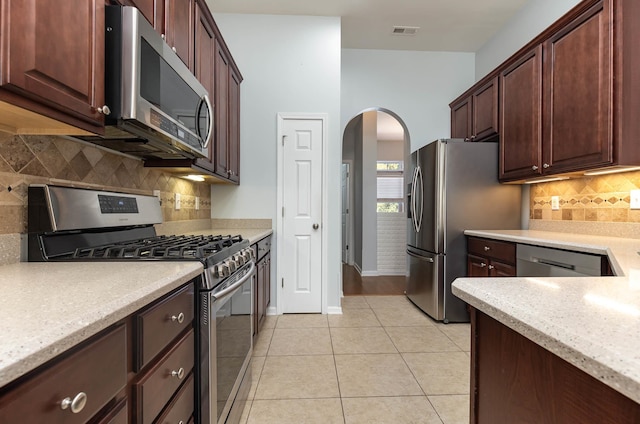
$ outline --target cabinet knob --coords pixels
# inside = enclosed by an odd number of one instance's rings
[[[172,51],[175,52],[177,52],[177,50],[175,46],[173,48],[172,46]]]
[[[185,319],[184,313],[180,312],[176,317],[175,315],[171,316],[171,320],[174,322],[176,322],[176,321],[181,324],[182,323],[184,322],[184,317]]]
[[[494,269],[495,267],[493,265],[489,265],[488,268],[490,270]]]
[[[480,263],[480,267],[485,267],[488,265],[486,263],[482,262]]]
[[[550,165],[546,163],[544,163],[543,166],[544,169],[546,169],[550,167]]]
[[[86,404],[87,400],[87,396],[85,392],[80,392],[72,399],[67,397],[61,401],[61,409],[66,410],[68,407],[72,413],[76,414],[82,411]]]
[[[464,140],[466,142],[470,141],[471,140],[467,137],[465,137]]]
[[[534,171],[535,171],[539,169],[538,166],[534,165],[530,168]]]
[[[470,137],[471,141],[472,141],[476,139],[476,135],[473,135]]]
[[[97,111],[105,115],[110,115],[111,112],[109,107],[107,105],[103,105],[105,106],[99,107],[98,106]]]
[[[185,373],[185,372],[184,368],[180,367],[177,371],[173,370],[171,372],[171,376],[174,377],[178,378],[180,380],[184,377]]]
[[[488,246],[484,246],[484,251],[489,251],[491,248]]]
[[[161,37],[164,41],[166,38],[165,34],[161,34]]]

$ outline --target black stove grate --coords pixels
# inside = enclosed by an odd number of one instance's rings
[[[183,236],[159,236],[113,243],[92,247],[75,249],[71,259],[187,259],[203,259],[221,251],[243,240],[240,235],[233,236],[229,235],[224,236],[220,235],[210,236],[201,235],[195,236]]]

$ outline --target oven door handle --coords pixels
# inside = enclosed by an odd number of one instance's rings
[[[255,269],[255,264],[252,260],[251,265],[249,271],[242,278],[232,285],[212,295],[215,301],[220,301],[226,297],[232,294],[244,284],[252,275]]]

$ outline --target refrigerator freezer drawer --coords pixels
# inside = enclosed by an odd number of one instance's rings
[[[407,251],[409,259],[409,276],[407,280],[407,284],[406,295],[413,303],[434,319],[439,320],[444,320],[444,256],[425,252],[408,249]]]

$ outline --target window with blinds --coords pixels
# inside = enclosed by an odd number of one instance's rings
[[[404,213],[404,182],[403,161],[377,161],[377,213]]]

